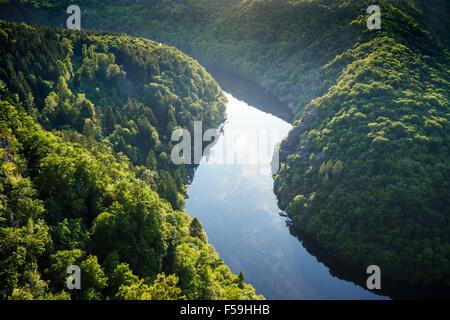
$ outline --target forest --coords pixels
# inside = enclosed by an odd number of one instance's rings
[[[376,263],[390,279],[422,286],[441,284],[450,285],[450,229],[449,92],[449,36],[448,2],[444,0],[376,0],[382,11],[381,30],[368,30],[366,8],[374,1],[344,0],[291,1],[287,0],[201,0],[155,1],[135,0],[102,2],[104,1],[79,1],[83,14],[83,25],[87,28],[110,30],[148,38],[175,46],[196,59],[203,65],[223,68],[255,81],[289,105],[295,114],[294,127],[280,146],[281,169],[274,177],[274,184],[281,208],[286,208],[297,229],[309,235],[329,252],[344,261],[362,267]],[[1,18],[19,22],[63,26],[67,1],[49,1],[2,0],[0,4]],[[124,138],[125,144],[115,139],[114,132],[108,141],[115,152],[120,149],[134,165],[141,165],[147,156],[139,155],[142,147]],[[47,94],[36,93],[36,101],[45,101],[45,108],[34,116],[49,131],[55,120],[46,103]],[[32,105],[26,87],[17,91],[25,109]],[[103,104],[96,99],[91,86],[85,85],[86,95],[95,104]],[[169,168],[172,179],[187,174]],[[159,169],[163,162],[160,154],[155,154]],[[57,131],[61,138],[67,138],[67,130]],[[156,130],[165,130],[148,120]],[[56,125],[67,125],[61,117]],[[25,75],[16,74],[17,79],[26,79]],[[120,67],[115,75],[122,78]],[[85,131],[78,122],[78,132]],[[217,119],[210,114],[211,124]],[[33,82],[27,80],[32,91]],[[127,120],[135,119],[127,113]],[[92,59],[87,45],[87,56]]]
[[[205,125],[216,126],[223,120],[225,99],[218,85],[199,64],[176,49],[148,40],[103,32],[79,32],[50,27],[37,27],[0,21],[0,100],[0,298],[5,299],[228,299],[262,299],[242,278],[232,273],[210,244],[200,222],[191,218],[183,211],[186,178],[191,169],[173,165],[170,161],[170,134],[176,126],[191,127],[194,120],[202,120]],[[67,268],[77,264],[81,270],[81,290],[70,291],[66,289]]]

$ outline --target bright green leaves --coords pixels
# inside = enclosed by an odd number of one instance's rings
[[[176,300],[185,299],[185,297],[181,295],[181,289],[177,287],[178,279],[176,275],[172,275],[166,276],[163,272],[162,274],[158,274],[156,279],[151,286],[146,285],[143,280],[139,281],[138,283],[134,283],[130,285],[122,285],[119,290],[116,296],[117,298],[127,300]]]

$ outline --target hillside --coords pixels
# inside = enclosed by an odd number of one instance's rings
[[[0,21],[0,155],[0,298],[13,299],[260,299],[253,288],[231,273],[210,244],[199,221],[191,218],[183,211],[186,176],[190,169],[171,165],[169,155],[172,147],[167,137],[176,126],[191,128],[194,120],[203,120],[207,126],[217,126],[224,118],[224,98],[218,85],[199,64],[176,49],[147,40],[106,32],[74,32],[57,28],[37,27]],[[81,290],[69,291],[65,288],[68,265],[80,265],[82,277]]]
[[[329,252],[343,260],[363,268],[372,264],[380,265],[384,275],[394,279],[424,286],[442,283],[450,285],[449,148],[449,25],[448,2],[444,0],[378,1],[382,12],[382,30],[368,30],[366,26],[366,9],[373,1],[343,0],[291,1],[285,0],[221,1],[217,0],[177,1],[116,1],[106,4],[99,1],[81,1],[85,27],[122,31],[175,45],[204,64],[233,71],[257,82],[289,105],[296,115],[293,129],[281,146],[281,170],[275,177],[275,190],[279,198],[281,208],[286,208],[296,227],[309,235]],[[11,18],[36,23],[46,23],[43,17],[48,15],[50,23],[62,23],[64,1],[47,1],[48,6],[36,9],[28,5],[16,12],[10,4],[7,13]]]

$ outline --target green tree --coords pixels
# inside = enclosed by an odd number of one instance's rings
[[[189,232],[192,237],[196,237],[198,238],[205,243],[207,242],[207,238],[206,234],[203,229],[201,222],[196,218],[193,218],[189,226]]]
[[[238,283],[240,289],[242,289],[244,285],[245,281],[244,273],[241,271],[240,270],[238,277],[239,281],[239,285]]]

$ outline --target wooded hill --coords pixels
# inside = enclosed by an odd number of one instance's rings
[[[224,119],[225,99],[219,87],[202,66],[176,49],[145,39],[105,32],[73,31],[50,27],[37,27],[0,21],[0,298],[7,299],[261,299],[252,287],[230,271],[210,245],[199,221],[191,218],[183,211],[187,169],[170,163],[170,134],[175,127],[191,128],[194,120],[203,120],[205,125],[216,126]],[[70,264],[81,267],[81,290],[66,290],[67,268]]]

